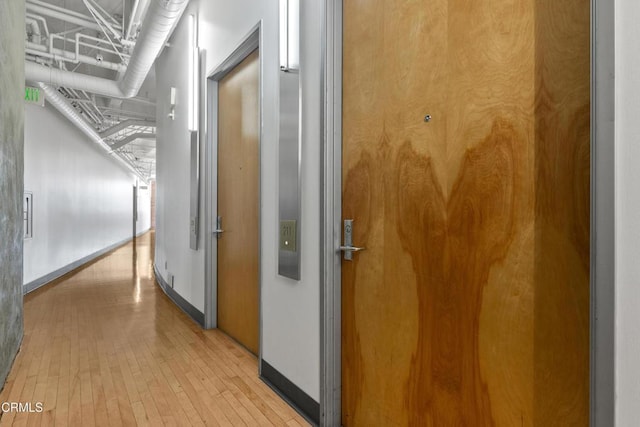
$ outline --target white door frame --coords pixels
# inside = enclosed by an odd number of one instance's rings
[[[591,219],[590,296],[590,426],[595,427],[615,425],[615,383],[615,346],[615,321],[614,220],[614,141],[615,136],[614,119],[615,94],[614,80],[615,60],[614,27],[615,19],[614,0],[591,0]],[[337,250],[341,239],[342,143],[342,14],[343,0],[324,0],[323,37],[323,101],[324,107],[322,119],[323,137],[322,157],[321,260],[321,338],[320,372],[321,384],[320,402],[322,426],[337,426],[341,424],[341,259]]]

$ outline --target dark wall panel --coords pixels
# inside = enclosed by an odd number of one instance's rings
[[[0,6],[0,389],[3,385],[20,344],[23,332],[22,297],[22,276],[23,232],[22,211],[24,130],[24,23],[25,17],[24,2],[14,1],[1,1]]]

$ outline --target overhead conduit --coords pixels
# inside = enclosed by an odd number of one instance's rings
[[[172,31],[188,4],[188,0],[152,0],[150,4],[138,38],[125,73],[120,81],[116,81],[98,77],[76,73],[45,66],[29,61],[25,62],[25,75],[27,80],[86,91],[105,96],[119,98],[130,98],[136,96],[155,60],[170,36]]]
[[[125,73],[120,81],[116,81],[67,71],[45,66],[29,61],[25,61],[25,77],[27,81],[37,82],[39,86],[44,92],[48,101],[62,114],[82,131],[86,135],[120,163],[144,181],[146,180],[141,173],[117,154],[112,149],[95,130],[82,117],[67,100],[63,95],[50,85],[59,86],[96,93],[100,95],[119,98],[130,98],[136,96],[156,58],[160,53],[174,28],[188,4],[188,0],[151,0],[138,38]]]
[[[99,133],[101,138],[106,138],[112,135],[129,127],[135,126],[150,127],[156,127],[156,123],[152,121],[142,120],[125,120]]]
[[[115,159],[141,179],[146,182],[146,178],[141,175],[136,169],[114,152],[110,146],[104,142],[103,138],[89,125],[67,100],[67,99],[54,88],[44,83],[38,83],[38,86],[42,89],[45,94],[47,101],[52,105],[64,116],[70,121],[92,141],[96,143]]]

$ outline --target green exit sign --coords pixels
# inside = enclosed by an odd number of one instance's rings
[[[37,104],[44,107],[44,95],[39,88],[37,88],[26,86],[25,89],[25,96],[24,98],[25,102]]]

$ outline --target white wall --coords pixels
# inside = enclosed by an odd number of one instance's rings
[[[640,1],[616,0],[616,68],[615,72],[616,84],[616,159],[616,204],[616,256],[616,409],[616,425],[623,426],[637,425],[640,412],[640,325],[640,169],[640,81],[640,51],[637,44],[640,39]]]
[[[302,94],[302,149],[301,178],[302,182],[301,201],[301,282],[296,282],[277,275],[278,221],[278,194],[267,190],[263,202],[265,207],[263,222],[265,244],[263,246],[263,358],[319,402],[320,336],[320,205],[321,114],[321,30],[322,2],[301,1],[301,37],[300,78]],[[277,188],[278,173],[277,169],[276,146],[269,148],[271,162],[268,176],[263,176],[264,188]],[[273,9],[277,8],[277,2],[273,2]]]
[[[133,187],[136,179],[94,145],[65,118],[50,106],[42,107],[27,103],[25,107],[25,164],[24,173],[25,191],[33,191],[33,238],[24,241],[24,284],[29,283],[113,244],[132,237],[133,227]],[[148,228],[149,218],[140,220],[140,225]],[[140,216],[149,216],[149,209],[140,209]]]
[[[201,312],[204,312],[204,253],[203,234],[204,222],[200,220],[199,250],[190,250],[190,139],[187,124],[187,106],[188,102],[187,89],[187,68],[188,60],[186,19],[182,19],[176,28],[170,41],[171,46],[164,49],[163,54],[156,60],[156,97],[158,101],[156,112],[156,243],[155,262],[161,275],[167,280],[169,273],[174,275],[174,290]],[[170,87],[176,87],[176,99],[175,120],[168,118]],[[197,2],[192,0],[183,17],[193,12]],[[201,201],[199,217],[203,219],[204,203]],[[201,186],[200,197],[204,201],[204,182]]]
[[[312,397],[319,401],[319,293],[320,130],[321,92],[320,69],[321,5],[316,2],[302,2],[301,68],[303,141],[302,156],[302,280],[293,281],[277,275],[278,219],[278,45],[278,2],[261,0],[193,0],[184,14],[197,13],[199,17],[199,44],[206,52],[206,70],[211,71],[226,58],[258,22],[262,21],[263,41],[260,54],[263,60],[262,77],[263,98],[261,156],[261,228],[262,250],[261,271],[262,291],[263,359]],[[162,275],[167,279],[167,271],[174,274],[174,290],[198,309],[204,311],[204,250],[189,250],[189,146],[187,136],[186,111],[187,95],[186,20],[182,19],[171,41],[171,47],[166,49],[157,62],[157,97],[160,102],[157,111],[157,191],[156,262]],[[167,119],[169,87],[177,87],[176,120]],[[205,227],[201,202],[201,230]],[[201,185],[201,200],[204,200],[204,185]],[[204,235],[200,232],[201,249]]]

